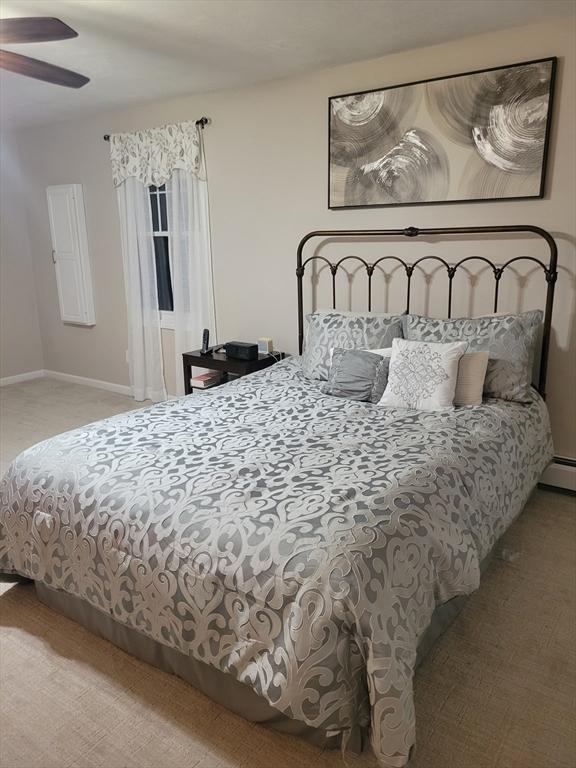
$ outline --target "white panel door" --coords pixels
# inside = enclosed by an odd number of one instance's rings
[[[88,257],[87,238],[82,190],[81,184],[70,184],[47,187],[47,195],[52,245],[52,257],[55,265],[60,311],[63,322],[87,325],[95,324],[94,308],[90,268]]]

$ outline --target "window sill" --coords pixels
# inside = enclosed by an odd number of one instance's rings
[[[161,329],[167,329],[174,330],[174,316],[172,311],[164,311],[160,310],[160,325]]]

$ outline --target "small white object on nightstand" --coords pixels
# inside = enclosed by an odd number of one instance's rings
[[[271,338],[263,337],[258,339],[258,349],[259,353],[267,354],[273,352],[273,341]]]

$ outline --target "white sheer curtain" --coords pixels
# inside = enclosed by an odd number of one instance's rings
[[[185,122],[128,134],[113,134],[110,139],[113,180],[117,190],[122,232],[122,249],[128,314],[130,378],[134,397],[138,400],[149,399],[156,401],[166,398],[153,236],[148,187],[167,185],[168,236],[174,306],[175,363],[177,394],[184,394],[182,375],[182,352],[200,347],[202,328],[208,328],[215,344],[215,317],[207,185],[201,135],[194,122]]]
[[[151,399],[155,402],[166,399],[159,314],[151,217],[148,188],[138,179],[132,177],[126,179],[117,189],[117,195],[120,217],[125,289],[128,314],[128,351],[130,375],[133,397],[137,400]]]
[[[176,379],[178,396],[184,394],[182,374],[182,353],[201,346],[202,329],[209,328],[212,344],[217,343],[214,302],[207,181],[188,171],[176,169],[166,184],[168,199],[168,222],[174,308],[173,314]]]

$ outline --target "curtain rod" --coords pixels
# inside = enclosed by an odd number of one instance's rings
[[[197,120],[196,119],[195,125],[203,130],[208,123],[209,125],[210,119],[204,116]],[[103,140],[109,142],[110,138],[110,134],[106,134],[103,136]]]

